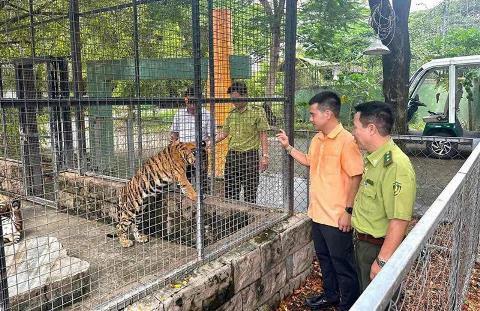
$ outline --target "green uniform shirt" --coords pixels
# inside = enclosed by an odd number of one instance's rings
[[[246,109],[242,112],[238,111],[236,108],[232,109],[226,119],[223,129],[224,132],[230,135],[229,144],[229,148],[230,150],[242,152],[252,150],[258,150],[260,143],[259,133],[269,129],[269,127],[264,109],[259,107],[253,106],[247,104]]]
[[[409,159],[397,145],[391,140],[375,151],[365,157],[365,166],[360,187],[355,199],[352,218],[352,226],[358,231],[362,233],[369,234],[377,238],[386,236],[389,221],[390,219],[411,220],[416,194],[416,181],[415,172]]]

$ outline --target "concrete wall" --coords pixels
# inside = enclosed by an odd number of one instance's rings
[[[311,271],[311,265],[314,255],[310,220],[305,214],[298,214],[280,223],[222,256],[218,259],[202,266],[185,279],[164,288],[126,308],[127,311],[152,310],[164,311],[171,310],[231,310],[239,311],[268,310],[274,308],[286,296],[290,294],[303,283]]]

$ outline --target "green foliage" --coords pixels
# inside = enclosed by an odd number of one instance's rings
[[[19,127],[19,122],[18,109],[12,108],[7,108],[2,110],[2,122],[6,128],[1,130],[4,137],[2,137],[5,141],[4,147],[8,147],[6,149],[6,157],[20,160],[20,150]]]
[[[433,38],[431,48],[434,56],[443,57],[449,57],[473,55],[480,54],[480,28],[456,28],[450,29],[444,37],[440,36]]]
[[[337,0],[321,1],[309,0],[299,10],[299,40],[302,44],[301,51],[305,49],[305,55],[312,58],[336,63],[341,70],[337,81],[327,76],[320,77],[304,90],[299,90],[296,95],[296,116],[299,122],[308,122],[308,100],[319,91],[326,89],[331,89],[342,95],[341,121],[346,125],[351,124],[351,116],[354,105],[364,101],[383,98],[381,82],[381,59],[362,56],[362,52],[368,45],[373,32],[368,22],[370,12],[368,7],[362,1],[348,0]]]
[[[263,8],[257,1],[251,0],[234,0],[229,2],[228,6],[232,9],[232,13],[234,52],[235,55],[247,55],[251,56],[254,62],[266,61],[270,44],[271,36],[268,19]],[[220,0],[217,6],[224,7],[226,5],[224,1]]]
[[[337,92],[341,96],[342,104],[340,119],[344,125],[350,125],[352,121],[353,107],[359,103],[372,100],[377,100],[382,97],[381,81],[377,78],[382,74],[372,70],[365,73],[349,73],[340,75],[338,81],[334,81],[331,85],[322,87],[316,87],[308,89],[303,89],[296,92],[295,101],[295,116],[298,126],[309,123],[309,100],[316,94],[321,91],[330,90]]]
[[[415,70],[424,63],[436,58],[475,55],[480,54],[480,2],[468,0],[451,0],[446,7],[447,2],[443,2],[432,9],[413,13],[410,16],[409,25],[412,50],[412,70]]]
[[[307,56],[321,60],[338,61],[357,59],[361,54],[362,48],[368,45],[367,39],[373,33],[368,24],[369,9],[357,0],[330,0],[326,1],[308,0],[299,8],[299,21],[298,25],[299,41],[305,49]]]
[[[463,74],[464,79],[462,82],[462,84],[464,88],[467,93],[467,100],[471,102],[474,100],[474,85],[480,78],[480,71],[478,70],[469,70]]]

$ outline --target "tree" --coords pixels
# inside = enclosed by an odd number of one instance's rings
[[[314,0],[310,0],[303,3],[299,10],[298,29],[299,41],[305,49],[306,56],[329,61],[350,61],[358,56],[358,52],[361,51],[361,47],[367,44],[366,41],[371,32],[368,26],[368,10],[359,0],[328,0],[322,1]]]
[[[447,18],[445,18],[445,6],[439,5],[431,9],[412,13],[409,20],[409,27],[412,51],[412,69],[417,68],[423,64],[435,58],[470,55],[476,55],[480,53],[478,47],[478,37],[480,34],[480,2],[468,0],[449,1]],[[445,33],[442,33],[442,20],[449,20],[445,27]]]
[[[383,43],[391,50],[391,53],[384,55],[382,60],[383,68],[383,90],[385,101],[394,107],[395,115],[395,121],[394,132],[401,134],[406,134],[408,130],[406,116],[406,112],[408,100],[408,91],[411,55],[408,22],[411,0],[392,0],[392,4],[387,0],[369,0],[372,22],[372,26],[377,33],[379,33]],[[388,27],[388,22],[392,20],[395,31],[390,30],[386,34],[385,32]]]
[[[282,21],[285,14],[285,0],[274,0],[270,2],[267,0],[259,0],[264,9],[268,22],[269,27],[271,34],[271,43],[269,49],[269,69],[267,75],[266,90],[265,92],[268,97],[272,96],[275,92],[275,88],[277,81],[277,75],[279,67],[280,50],[281,42],[281,31]]]

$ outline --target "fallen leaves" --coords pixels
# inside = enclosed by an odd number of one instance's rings
[[[427,269],[413,277],[414,273],[407,276],[407,287],[403,293],[403,299],[399,304],[400,310],[418,310],[419,306],[423,310],[441,310],[445,309],[446,296],[448,277],[449,273],[439,273],[439,269],[433,267],[443,267],[448,266],[444,257],[433,252],[430,263],[431,269]],[[304,305],[305,298],[317,295],[323,292],[323,288],[319,264],[316,259],[313,263],[313,269],[303,285],[282,301],[276,311],[309,311],[310,309]],[[476,262],[473,269],[468,290],[461,311],[476,311],[480,310],[480,263]],[[422,281],[422,277],[428,280],[426,284]],[[329,310],[335,310],[334,308]]]
[[[467,311],[473,311],[480,310],[480,263],[476,262],[473,269],[469,287],[468,291],[465,298],[465,301],[462,307],[462,310]]]
[[[296,290],[289,296],[284,299],[280,304],[276,311],[310,311],[310,308],[305,306],[305,299],[309,297],[323,293],[323,287],[320,270],[319,262],[316,259],[313,263],[312,272],[307,278],[304,284],[300,288]],[[332,308],[326,310],[336,310]]]

